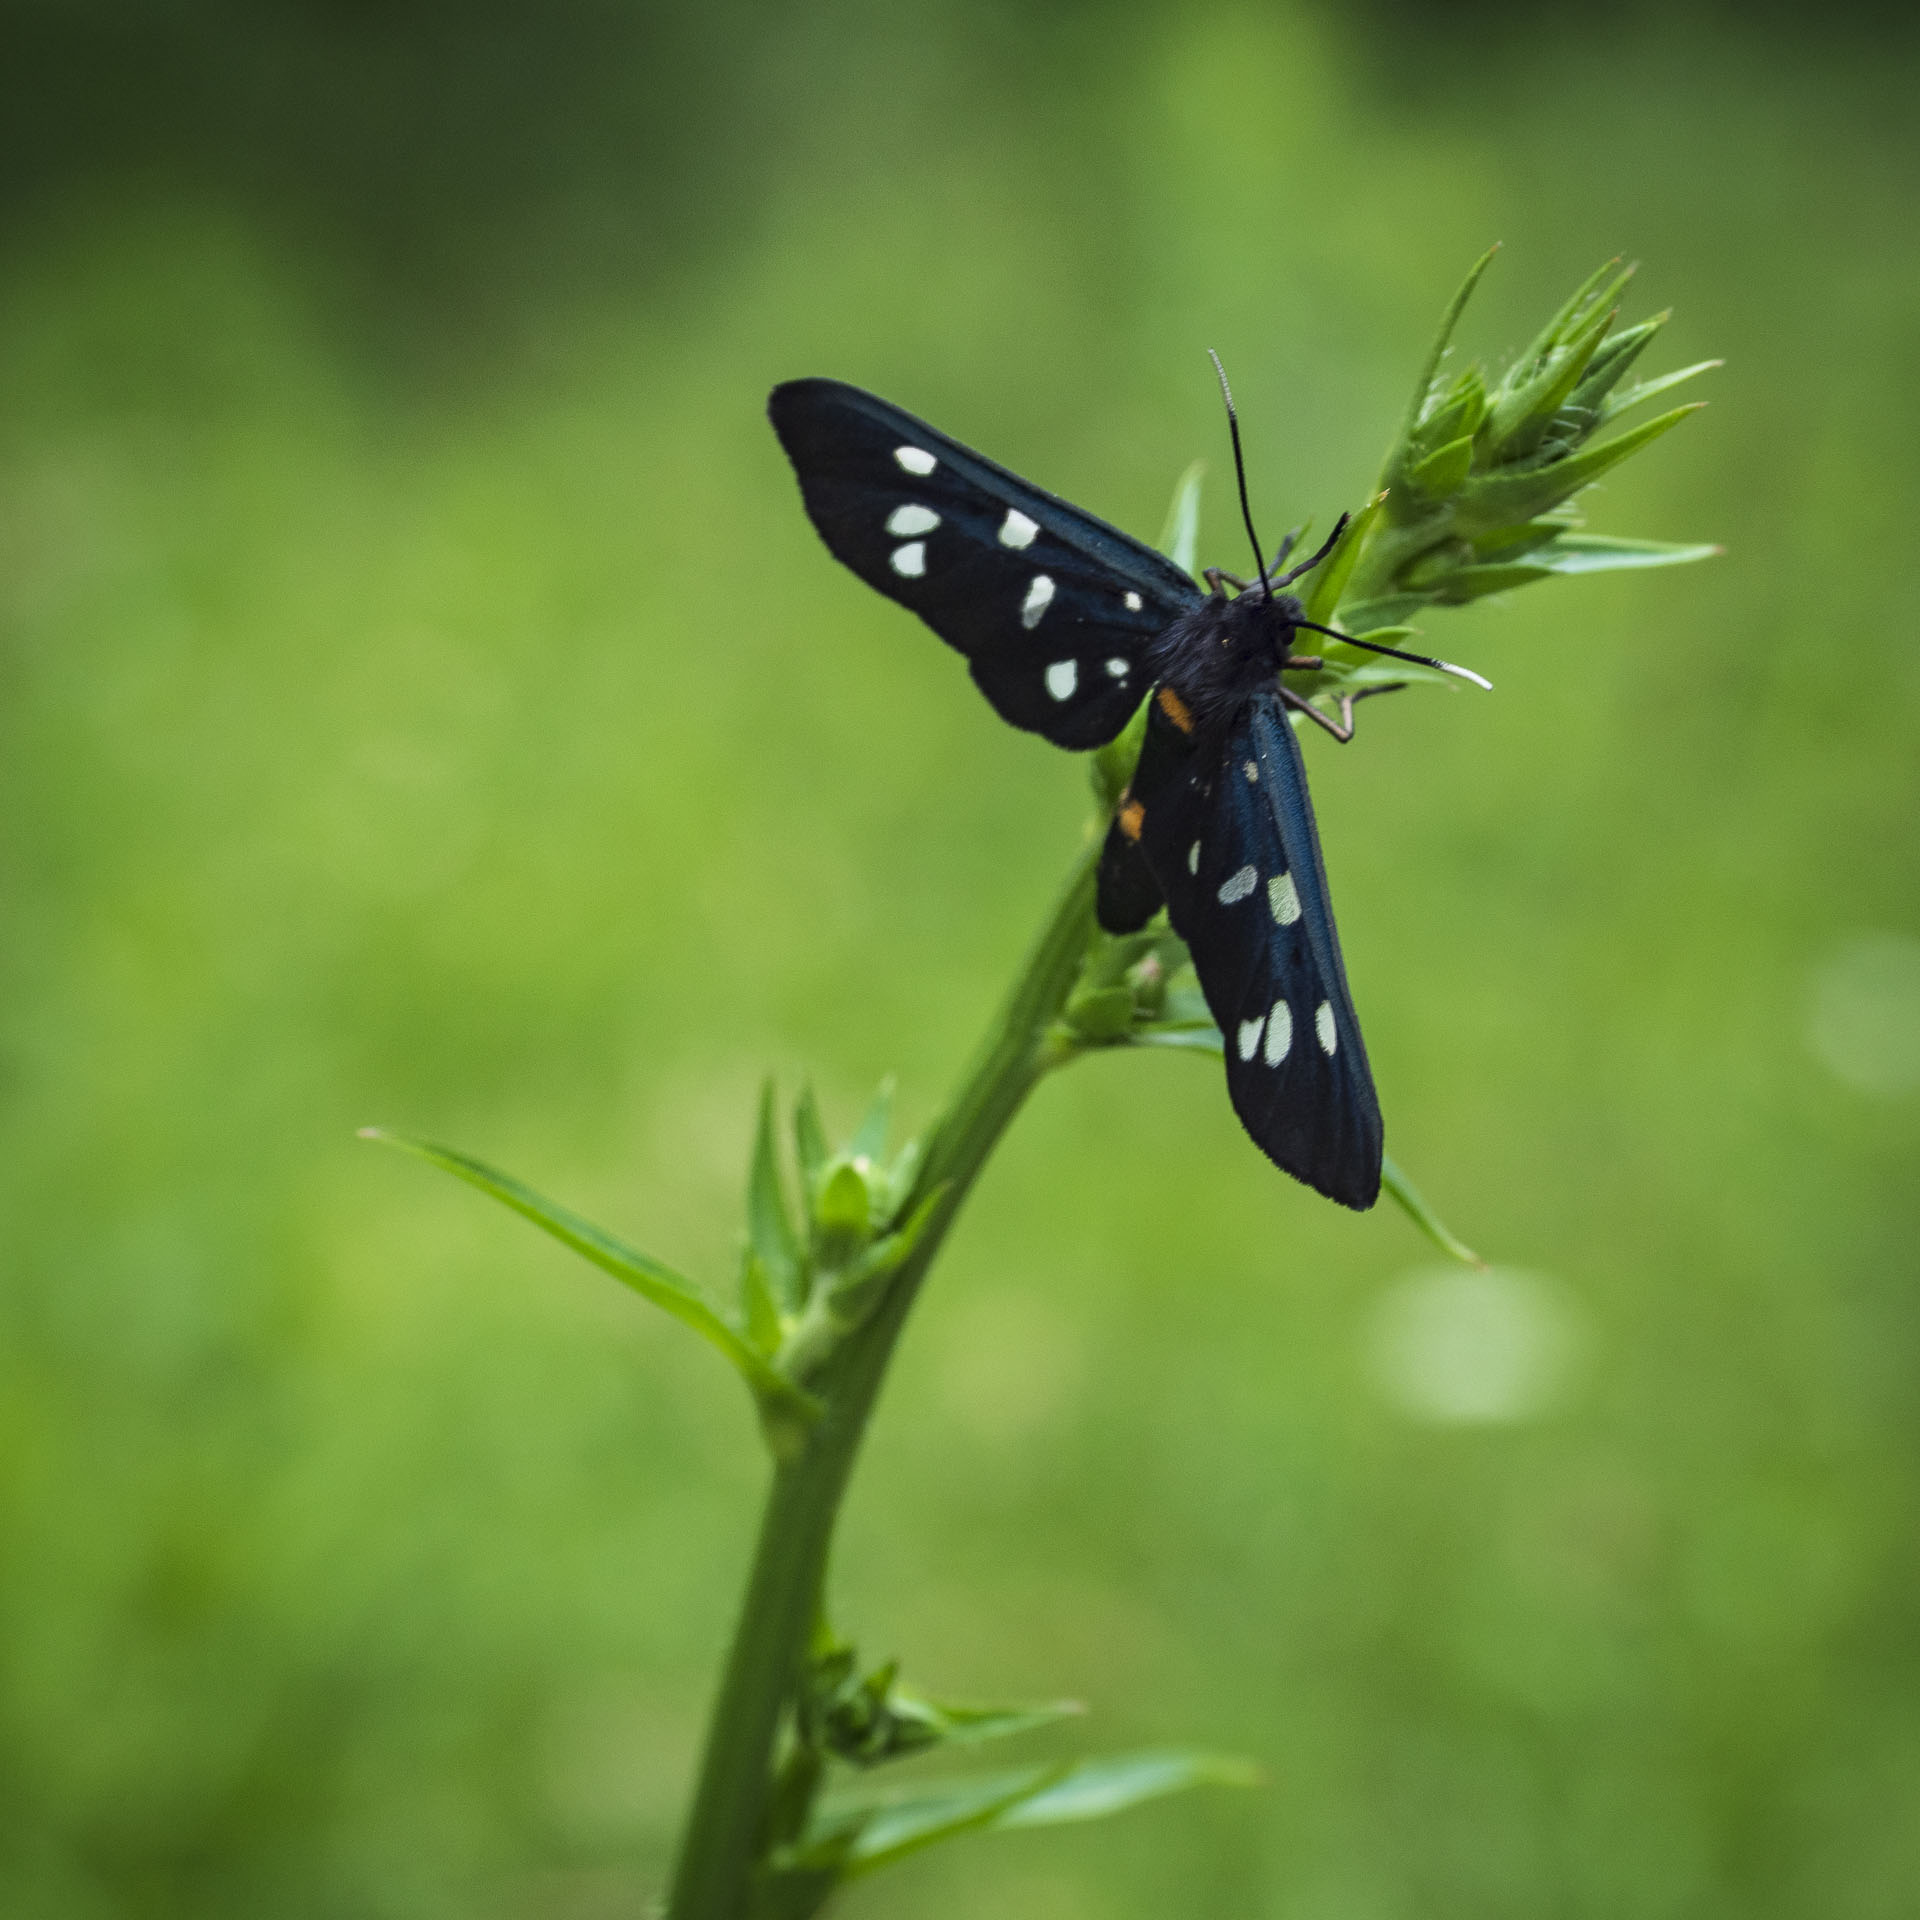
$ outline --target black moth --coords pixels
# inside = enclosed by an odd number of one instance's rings
[[[1340,535],[1288,576],[1246,584],[1212,571],[1208,594],[1165,557],[1082,509],[1038,488],[871,393],[816,377],[775,387],[768,412],[798,477],[808,514],[831,552],[870,585],[914,612],[967,659],[974,678],[1000,716],[1065,748],[1090,749],[1113,739],[1152,691],[1144,751],[1103,849],[1098,876],[1098,921],[1112,934],[1139,930],[1164,903],[1225,1040],[1226,1076],[1233,1107],[1254,1141],[1282,1169],[1349,1208],[1370,1208],[1381,1183],[1383,1122],[1344,972],[1301,753],[1286,711],[1307,704],[1280,686],[1279,673],[1309,663],[1291,650],[1305,610],[1284,588],[1323,559]]]

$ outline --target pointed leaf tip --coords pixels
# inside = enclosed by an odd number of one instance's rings
[[[1407,1214],[1417,1227],[1445,1252],[1463,1264],[1484,1270],[1488,1263],[1448,1229],[1417,1189],[1390,1156],[1383,1156],[1382,1186]]]
[[[870,1104],[850,1143],[849,1153],[856,1159],[863,1157],[872,1162],[877,1162],[883,1158],[889,1133],[896,1090],[896,1076],[889,1074],[882,1079]]]
[[[830,1155],[816,1095],[810,1082],[802,1087],[794,1106],[793,1127],[795,1151],[803,1188],[803,1204],[809,1207],[823,1170]]]
[[[780,1174],[775,1139],[775,1090],[770,1077],[763,1084],[748,1179],[747,1214],[749,1241],[764,1270],[774,1297],[784,1312],[795,1312],[803,1303],[803,1261],[799,1238],[791,1217]]]
[[[689,1279],[508,1175],[464,1153],[426,1141],[376,1129],[373,1136],[446,1171],[500,1202],[706,1339],[734,1365],[754,1395],[770,1437],[777,1431],[803,1431],[819,1413],[816,1402],[770,1365]]]
[[[1205,460],[1194,460],[1185,470],[1177,483],[1161,536],[1160,550],[1184,572],[1195,577],[1201,489],[1206,467]]]
[[[1263,1777],[1249,1761],[1226,1756],[1178,1751],[1149,1751],[932,1783],[909,1795],[831,1805],[817,1815],[819,1842],[837,1846],[848,1877],[864,1874],[941,1841],[967,1833],[1064,1824],[1099,1819],[1199,1785],[1253,1786]]]

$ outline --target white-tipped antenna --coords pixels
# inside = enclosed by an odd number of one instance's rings
[[[1459,665],[1363,639],[1311,621],[1299,620],[1294,625],[1318,632],[1340,642],[1424,666],[1470,682],[1486,691],[1494,691],[1493,684],[1478,673]]]
[[[1237,415],[1227,377],[1218,354],[1209,347],[1208,354],[1215,367],[1228,417],[1243,521],[1252,543],[1257,572],[1263,589],[1270,587],[1266,563],[1262,557],[1264,550],[1252,523]]]

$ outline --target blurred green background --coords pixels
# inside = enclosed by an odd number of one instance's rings
[[[1237,563],[1208,345],[1234,372],[1264,519],[1328,515],[1362,497],[1443,302],[1489,240],[1506,242],[1461,341],[1497,357],[1611,252],[1644,260],[1633,316],[1678,309],[1647,371],[1725,353],[1710,411],[1587,500],[1596,530],[1727,543],[1710,567],[1545,586],[1428,628],[1500,690],[1371,708],[1355,749],[1307,741],[1348,958],[1396,1154],[1460,1233],[1517,1274],[1471,1298],[1417,1278],[1434,1256],[1393,1209],[1350,1217],[1276,1175],[1238,1133],[1213,1066],[1172,1056],[1095,1059],[1040,1092],[976,1197],[907,1339],[853,1494],[836,1577],[842,1627],[934,1692],[1091,1701],[1055,1751],[1189,1739],[1259,1757],[1267,1788],[1174,1801],[1112,1826],[962,1843],[855,1890],[847,1914],[1395,1920],[1907,1916],[1920,1886],[1917,1470],[1920,688],[1906,557],[1920,472],[1915,39],[1897,14],[1320,6],[704,5],[8,4],[0,9],[0,1065],[6,1258],[0,1321],[0,1910],[22,1916],[601,1918],[638,1913],[662,1877],[753,1526],[763,1467],[739,1390],[705,1348],[471,1193],[352,1137],[375,1121],[478,1151],[700,1275],[729,1274],[758,1075],[813,1076],[842,1127],[888,1068],[924,1122],[979,1032],[1083,831],[1083,769],[994,720],[952,656],[818,547],[761,411],[774,379],[830,372],[868,385],[1148,537],[1186,460],[1214,459],[1202,557]]]

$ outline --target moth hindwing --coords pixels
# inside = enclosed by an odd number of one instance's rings
[[[1151,875],[1174,928],[1188,945],[1203,992],[1224,1038],[1227,1082],[1234,1109],[1254,1141],[1284,1170],[1348,1207],[1367,1208],[1378,1198],[1383,1125],[1344,970],[1298,742],[1275,693],[1255,696],[1217,753],[1197,744],[1155,702],[1131,791],[1109,833],[1100,874],[1100,918],[1110,930],[1123,931],[1148,917],[1142,870]]]

